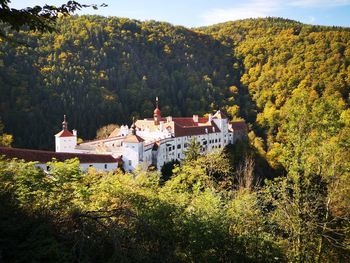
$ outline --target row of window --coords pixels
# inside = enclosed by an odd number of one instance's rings
[[[104,164],[104,169],[107,169],[108,168],[108,164]],[[49,171],[50,171],[50,166],[46,166],[46,170]],[[94,167],[91,163],[89,166],[90,167]]]
[[[108,165],[106,164],[104,164],[104,169],[107,169],[108,167]],[[90,167],[94,167],[91,163],[89,166]]]
[[[219,139],[216,139],[214,140],[215,139],[209,140],[209,143],[214,143],[221,142],[221,141],[220,137]]]

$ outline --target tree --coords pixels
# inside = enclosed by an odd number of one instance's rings
[[[185,161],[187,162],[196,161],[197,159],[200,155],[200,144],[195,140],[197,139],[193,138],[188,145],[185,151],[184,150],[185,157]]]
[[[3,132],[4,126],[0,120],[0,146],[10,147],[13,140],[13,139],[12,135],[8,134]]]
[[[348,177],[349,173],[343,169],[343,161],[347,167],[349,162],[347,151],[341,143],[342,137],[341,120],[339,112],[342,106],[341,98],[336,95],[327,98],[321,97],[310,87],[305,87],[294,91],[292,99],[286,104],[282,111],[283,123],[280,130],[282,141],[282,153],[279,159],[287,172],[286,178],[281,177],[267,184],[266,190],[266,200],[272,207],[270,217],[271,223],[277,225],[282,234],[287,255],[292,262],[321,262],[325,259],[333,261],[342,261],[350,255],[347,246],[348,238],[347,233],[350,222],[348,217],[332,212],[331,202],[334,197],[333,187]],[[341,191],[347,191],[348,186],[343,186]],[[319,113],[326,110],[329,114]],[[327,118],[333,122],[326,122]]]
[[[119,126],[115,124],[108,124],[98,129],[96,133],[96,139],[103,139],[108,138],[111,134],[111,133],[115,131],[115,137],[117,134],[117,132],[119,128]]]
[[[87,7],[91,7],[97,10],[98,5],[94,4],[90,5],[81,4],[75,1],[69,1],[65,4],[58,7],[51,5],[29,7],[22,9],[18,9],[12,8],[8,5],[12,2],[9,0],[0,0],[0,22],[4,23],[14,30],[19,31],[22,26],[26,25],[31,29],[29,30],[47,31],[51,32],[55,30],[54,23],[59,16],[66,16],[82,8]],[[9,39],[4,31],[0,31],[0,38]],[[106,4],[102,4],[101,7],[107,6]]]

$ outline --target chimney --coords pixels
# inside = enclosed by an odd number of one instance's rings
[[[193,121],[196,123],[198,123],[198,115],[193,115]]]
[[[72,130],[74,136],[77,137],[77,130],[75,129]]]

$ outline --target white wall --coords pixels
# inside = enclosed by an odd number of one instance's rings
[[[135,143],[123,142],[122,151],[122,158],[124,162],[124,169],[127,171],[133,171],[143,159],[143,142],[139,143]]]
[[[92,167],[99,171],[112,171],[117,169],[118,167],[118,163],[81,163],[80,165],[83,170],[85,171],[90,167]],[[48,165],[46,164],[39,163],[35,165],[41,168],[46,171],[48,171]]]
[[[75,148],[77,144],[77,138],[76,136],[64,137],[55,136],[55,142],[56,152],[68,152],[72,153],[77,152],[75,149]]]

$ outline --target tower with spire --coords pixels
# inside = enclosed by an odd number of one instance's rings
[[[67,120],[66,115],[64,115],[62,125],[62,130],[58,133],[55,136],[55,151],[58,152],[75,152],[75,148],[77,144],[77,131],[75,130],[74,129],[71,133],[68,129],[68,124]]]
[[[159,108],[158,101],[158,97],[156,97],[156,109],[154,111],[154,123],[155,125],[159,125],[160,124],[161,116],[161,112]]]
[[[137,128],[135,122],[135,118],[133,118],[133,123],[131,126],[131,134],[127,135],[123,140],[122,145],[122,150],[124,165],[124,169],[128,170],[126,171],[131,171],[135,169],[138,164],[143,161],[143,154],[144,150],[143,145],[144,139],[137,135]]]

